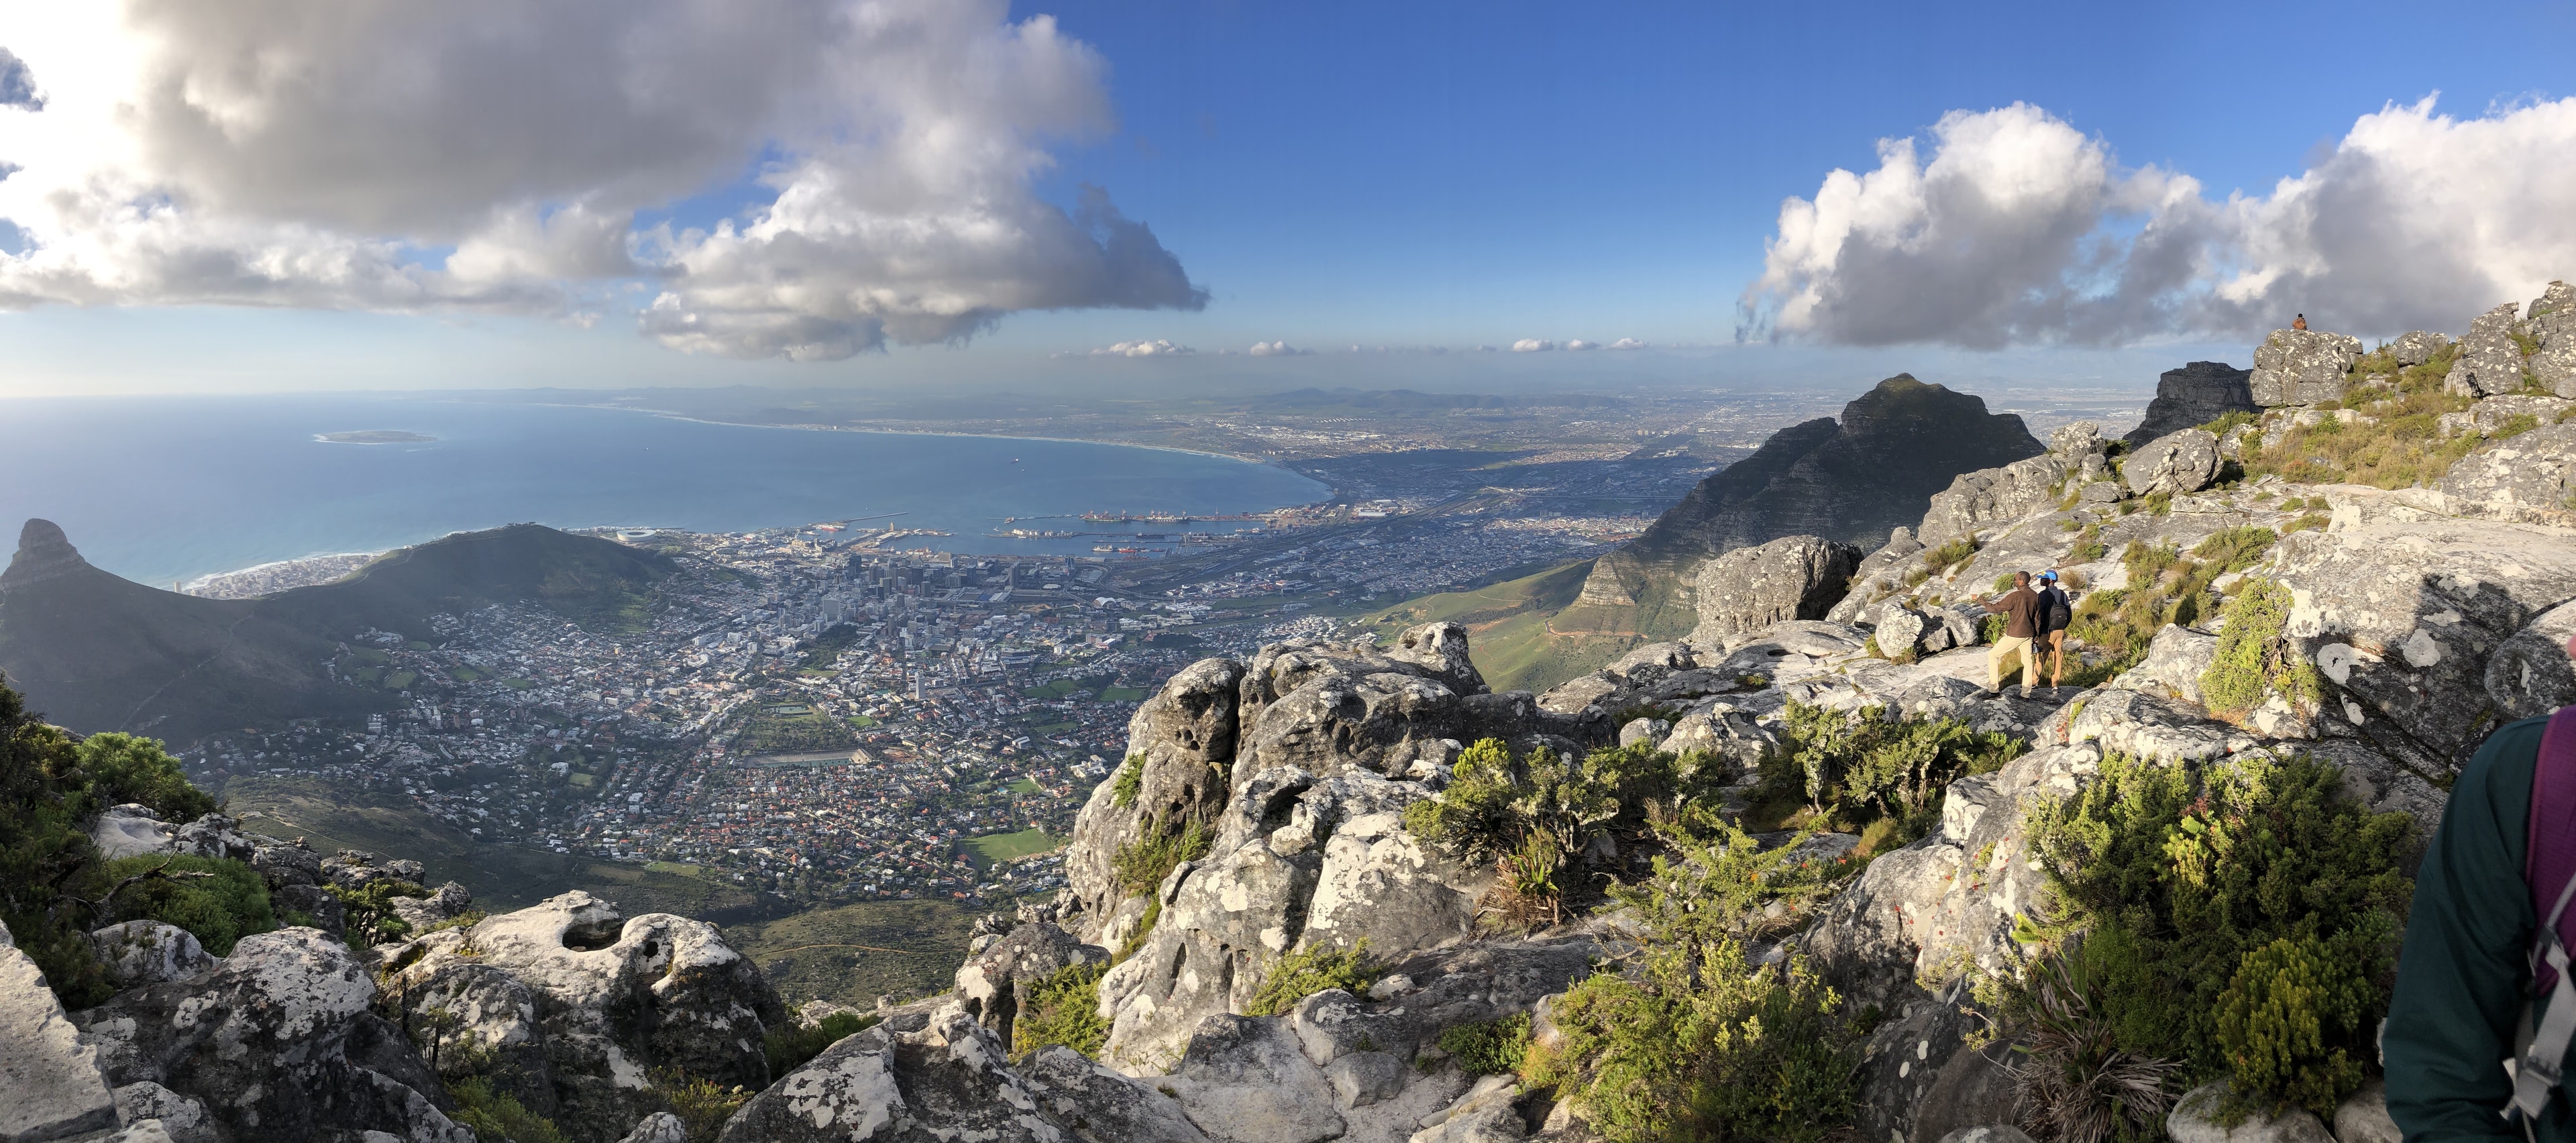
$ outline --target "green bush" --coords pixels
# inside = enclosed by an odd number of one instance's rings
[[[2364,1081],[2363,1066],[2352,1052],[2372,1040],[2362,1022],[2377,1000],[2362,973],[2313,936],[2275,938],[2269,945],[2247,952],[2218,1005],[2217,1036],[2240,1087],[2277,1096],[2331,1120],[2337,1104]]]
[[[474,1132],[479,1143],[566,1143],[566,1137],[553,1121],[530,1111],[510,1094],[496,1091],[485,1077],[471,1076],[446,1086],[458,1106],[451,1119]]]
[[[2181,1060],[2193,1085],[2233,1072],[2248,1096],[2309,1100],[2321,1088],[2350,1092],[2331,1062],[2337,1049],[2351,1059],[2374,1059],[2369,1039],[2393,983],[2395,938],[2412,890],[2399,865],[2414,828],[2403,812],[2375,813],[2342,797],[2339,768],[2304,756],[2276,759],[2258,753],[2207,763],[2162,764],[2113,755],[2104,759],[2097,780],[2063,802],[2034,802],[2026,809],[2030,842],[2050,884],[2053,914],[2034,936],[2060,942],[2081,935],[2080,948],[2119,1048],[2138,1058]],[[2369,986],[2354,1020],[2348,980],[2309,994],[2271,983],[2291,961],[2279,955],[2248,959],[2283,938],[2324,963],[2346,966]],[[2313,1015],[2315,1037],[2283,1040],[2269,1032],[2292,1018],[2263,1015],[2275,1010]],[[2238,1063],[2238,1052],[2258,1050],[2286,1064]],[[2239,1020],[2235,1033],[2222,1030],[2223,1019]]]
[[[2256,563],[2277,543],[2277,537],[2271,529],[2257,526],[2237,526],[2212,534],[2192,549],[2192,554],[2211,565],[2211,576],[2243,571]]]
[[[157,818],[178,824],[192,821],[215,809],[214,799],[189,783],[179,763],[167,753],[161,741],[112,732],[89,735],[77,747],[81,772],[87,776],[92,799],[101,807],[135,802],[151,808]]]
[[[1455,1026],[1443,1031],[1437,1039],[1437,1046],[1458,1061],[1462,1070],[1471,1075],[1513,1074],[1519,1072],[1531,1042],[1531,1019],[1527,1013],[1516,1013],[1491,1020]]]
[[[772,1078],[782,1078],[842,1039],[875,1025],[882,1017],[840,1011],[813,1025],[793,1024],[770,1031],[764,1035],[764,1049]]]
[[[1131,754],[1125,759],[1113,780],[1112,793],[1113,804],[1120,809],[1132,808],[1140,795],[1144,764],[1143,755]]]
[[[1063,1045],[1087,1057],[1097,1057],[1110,1033],[1110,1023],[1099,1015],[1098,983],[1108,967],[1097,963],[1073,964],[1047,977],[1032,989],[1030,1007],[1017,1015],[1014,1025],[1012,1047],[1014,1059],[1023,1059],[1046,1046]]]
[[[2284,635],[2292,598],[2289,589],[2269,580],[2249,580],[2223,611],[2226,618],[2211,664],[2198,680],[2208,710],[2223,717],[2243,714],[2262,704],[2271,694],[2281,694],[2301,710],[2314,710],[2323,697],[2323,685],[2316,670]]]
[[[1569,867],[1604,833],[1640,831],[1653,813],[1672,810],[1721,774],[1703,758],[1684,759],[1644,744],[1595,750],[1577,760],[1542,747],[1518,758],[1499,739],[1483,739],[1461,752],[1451,782],[1439,797],[1409,804],[1404,815],[1408,831],[1475,861],[1501,861],[1512,886],[1512,921],[1534,920],[1539,912],[1555,917],[1574,882]]]
[[[100,807],[88,794],[90,783],[80,769],[77,747],[65,733],[28,715],[18,693],[0,684],[0,915],[18,948],[34,961],[63,1003],[72,1010],[97,1004],[113,993],[87,939],[88,931],[107,922],[84,903],[102,898],[109,891],[103,863],[94,843],[81,828]]]
[[[393,897],[427,897],[429,892],[415,883],[387,877],[367,883],[362,889],[351,890],[335,885],[324,885],[324,890],[342,903],[344,911],[344,933],[349,942],[360,947],[368,947],[396,942],[411,934],[412,926],[396,913],[391,903]]]
[[[1920,566],[1930,574],[1946,574],[1975,555],[1982,545],[1972,534],[1955,538],[1922,554]]]
[[[116,921],[147,919],[174,925],[191,933],[212,956],[228,956],[239,937],[272,931],[277,927],[264,878],[242,861],[181,855],[145,855],[108,862],[108,878],[116,884],[139,878],[123,886],[110,903]]]
[[[1927,833],[1947,784],[1958,777],[1994,772],[2026,750],[2026,744],[2000,732],[1979,733],[1956,718],[1886,721],[1884,707],[1866,707],[1852,713],[1790,701],[1778,728],[1784,747],[1766,767],[1765,791],[1774,797],[1793,791],[1803,797],[1810,811],[1854,828],[1881,818],[1895,819],[1907,841]]]
[[[1271,966],[1268,976],[1246,1008],[1246,1015],[1269,1016],[1288,1014],[1300,1000],[1315,993],[1337,988],[1362,996],[1386,972],[1368,954],[1365,939],[1349,949],[1318,945],[1287,955]]]
[[[690,1076],[675,1069],[665,1068],[652,1072],[653,1092],[682,1123],[688,1143],[714,1143],[726,1122],[753,1094],[739,1086],[728,1089],[702,1077]]]
[[[1184,821],[1177,829],[1158,818],[1141,838],[1117,849],[1112,856],[1113,871],[1123,889],[1130,895],[1152,893],[1168,875],[1184,861],[1194,861],[1207,855],[1215,840],[1205,825],[1195,820]]]

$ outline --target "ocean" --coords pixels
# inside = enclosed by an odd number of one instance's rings
[[[1238,514],[1312,502],[1328,494],[1325,485],[1278,467],[1176,450],[1032,439],[780,429],[714,424],[639,412],[441,396],[300,395],[288,396],[43,398],[0,400],[0,526],[39,516],[57,522],[93,565],[159,587],[213,573],[321,554],[388,549],[458,532],[529,520],[564,528],[617,526],[730,532],[854,519],[857,526],[942,531],[892,544],[987,554],[1091,555],[1094,545],[1169,548],[1156,542],[1077,538],[987,538],[1003,528],[1174,534],[1181,526],[1032,518],[1088,512]],[[322,436],[375,431],[435,438],[397,443],[333,443]],[[1199,532],[1259,528],[1258,522],[1195,523]]]

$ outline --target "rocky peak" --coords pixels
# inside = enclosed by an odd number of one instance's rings
[[[2160,374],[2156,398],[2151,402],[2140,425],[2122,438],[2132,446],[2142,445],[2161,436],[2215,420],[2231,412],[2259,412],[2261,407],[2254,401],[2251,388],[2252,371],[2213,361],[2196,361]]]
[[[2346,373],[2363,352],[2362,342],[2351,336],[2314,330],[2277,329],[2271,332],[2255,354],[2255,365],[2248,382],[2252,403],[2265,407],[2314,404],[2344,397]]]
[[[26,521],[22,529],[18,548],[5,573],[0,573],[0,588],[19,588],[57,578],[89,567],[60,527],[49,520],[34,518]]]

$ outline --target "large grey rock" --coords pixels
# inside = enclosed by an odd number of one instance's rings
[[[2173,1143],[2335,1143],[2335,1138],[2313,1113],[2294,1107],[2278,1107],[2268,1114],[2257,1111],[2232,1128],[2220,1123],[2219,1108],[2227,1091],[2224,1081],[2195,1088],[2179,1099],[2167,1117],[2166,1130]]]
[[[0,1093],[0,1143],[41,1143],[116,1126],[117,1109],[93,1046],[85,1042],[64,1012],[34,961],[9,943],[7,930],[0,926]]]
[[[1491,878],[1426,849],[1404,826],[1400,812],[1382,812],[1355,817],[1332,832],[1322,848],[1324,859],[1306,909],[1305,943],[1352,948],[1365,941],[1370,949],[1395,954],[1431,947],[1473,934],[1477,894]],[[1271,849],[1307,842],[1295,830],[1294,816],[1289,826],[1272,834]]]
[[[289,928],[242,938],[216,970],[193,978],[138,987],[72,1017],[94,1045],[110,1082],[120,1086],[151,1082],[201,1102],[222,1133],[234,1138],[308,1138],[378,1131],[413,1140],[472,1143],[473,1135],[444,1116],[445,1091],[401,1033],[370,1010],[377,991],[369,971],[347,948],[309,928]]]
[[[2384,1078],[2372,1078],[2337,1106],[2333,1119],[2333,1133],[2338,1143],[2402,1143],[2402,1133],[2394,1123],[2386,1105],[2386,1087]]]
[[[2499,521],[2391,517],[2380,522],[2338,523],[2325,532],[2298,532],[2284,538],[2276,556],[2277,577],[2294,592],[2286,631],[2303,653],[2318,657],[2336,644],[2351,652],[2327,673],[2342,673],[2336,700],[2359,719],[2354,729],[2391,756],[2436,775],[2464,764],[2496,716],[2486,691],[2488,666],[2500,648],[2549,610],[2576,598],[2576,531]]]
[[[2565,526],[2576,525],[2576,421],[2548,425],[2501,440],[2488,442],[2454,464],[2437,485],[2451,511],[2459,515]]]
[[[109,976],[119,988],[188,978],[213,967],[217,960],[207,953],[195,936],[175,926],[149,920],[134,920],[96,930],[90,934],[91,945]]]
[[[213,1119],[201,1101],[174,1092],[159,1084],[146,1081],[116,1088],[113,1093],[119,1121],[129,1127],[156,1120],[172,1143],[219,1143]]]
[[[1194,1031],[1179,1066],[1166,1083],[1175,1090],[1186,1116],[1212,1139],[1236,1143],[1317,1143],[1343,1135],[1346,1124],[1337,1110],[1335,1091],[1320,1069],[1306,1057],[1285,1019],[1216,1014],[1206,1017]]]
[[[2362,354],[2362,344],[2354,337],[2320,331],[2281,329],[2273,331],[2256,351],[2253,370],[2248,380],[2249,395],[2255,404],[2266,407],[2315,404],[2344,397],[2347,371]]]
[[[1427,675],[1463,695],[1482,693],[1489,689],[1470,657],[1468,633],[1462,625],[1452,622],[1436,622],[1415,627],[1400,633],[1386,652],[1392,658],[1419,665]]]
[[[861,1140],[910,1143],[971,1139],[992,1143],[1057,1143],[1073,1134],[1044,1100],[1045,1092],[1009,1067],[1000,1042],[973,1017],[953,1005],[894,1019],[845,1038],[749,1100],[724,1126],[721,1143],[856,1143]]]
[[[2446,335],[2422,331],[2412,331],[2400,336],[2389,345],[2398,366],[2411,367],[2424,364],[2452,343]]]
[[[1266,705],[1245,736],[1231,775],[1237,788],[1264,771],[1286,767],[1321,775],[1356,769],[1402,774],[1428,744],[1450,739],[1467,741],[1465,707],[1456,691],[1435,680],[1410,674],[1380,672],[1363,675],[1336,675],[1311,681]]]
[[[1891,603],[1878,613],[1878,624],[1873,633],[1873,639],[1880,653],[1887,658],[1901,660],[1914,655],[1921,650],[1924,634],[1932,625],[1923,614]]]
[[[2576,672],[2564,648],[2576,634],[2576,601],[2548,609],[2498,645],[2487,659],[2483,683],[2487,699],[2495,705],[2499,722],[2549,714],[2560,706],[2576,704]]]
[[[1938,1136],[1939,1143],[2032,1143],[2031,1137],[2019,1128],[2009,1123],[1992,1123],[1958,1128]]]
[[[668,1112],[657,1112],[647,1116],[622,1138],[621,1143],[686,1143],[686,1126],[678,1117]]]
[[[2201,703],[2200,677],[2214,660],[2218,638],[2169,623],[2152,638],[2146,657],[2109,684],[2116,689],[2147,692],[2197,705]]]
[[[1757,546],[1729,552],[1701,565],[1696,578],[1698,625],[1688,640],[1694,644],[1719,642],[1787,620],[1818,620],[1842,597],[1862,557],[1857,547],[1808,535],[1786,537]]]
[[[159,820],[148,807],[134,804],[119,804],[102,811],[88,831],[104,858],[110,860],[172,852],[177,827]]]
[[[1425,1129],[1413,1135],[1408,1143],[1507,1143],[1528,1138],[1526,1125],[1514,1103],[1519,1093],[1512,1076],[1497,1075],[1483,1077],[1462,1097],[1433,1116],[1425,1117]]]
[[[1247,686],[1245,666],[1232,660],[1207,658],[1179,671],[1130,718],[1126,764],[1142,767],[1134,801],[1121,806],[1116,797],[1117,781],[1100,783],[1078,816],[1066,857],[1067,884],[1077,910],[1066,925],[1080,938],[1101,944],[1104,927],[1124,898],[1111,864],[1114,854],[1159,824],[1209,817],[1225,804],[1228,791],[1226,769],[1232,764],[1240,731],[1239,706]]]
[[[2191,428],[2160,437],[2141,446],[2123,462],[2122,475],[2131,493],[2147,495],[2159,492],[2179,495],[2198,491],[2215,482],[2220,462],[2216,437],[2203,429]]]
[[[1864,559],[1854,575],[1852,590],[1829,610],[1825,618],[1835,622],[1849,623],[1865,620],[1868,607],[1904,588],[1904,578],[1918,562],[1917,556],[1926,549],[1908,526],[1892,529],[1889,541]]]
[[[2444,381],[2449,392],[2472,397],[2488,397],[2519,392],[2524,388],[2523,355],[2513,337],[2519,303],[2505,303],[2475,318],[2461,341],[2460,351]]]
[[[2233,412],[2257,413],[2262,407],[2253,401],[2251,386],[2252,371],[2210,361],[2197,361],[2160,374],[2156,397],[2151,401],[2140,424],[2122,438],[2133,447],[2180,430],[2206,424]]]
[[[1043,1092],[1041,1102],[1080,1139],[1093,1143],[1205,1143],[1207,1136],[1188,1120],[1176,1099],[1085,1058],[1068,1048],[1054,1045],[1031,1056],[1018,1070]]]
[[[249,862],[253,869],[261,874],[272,891],[294,886],[317,886],[323,881],[322,856],[298,841],[291,843],[256,846]]]
[[[970,955],[955,973],[954,984],[968,1014],[975,1017],[998,1036],[1007,1050],[1012,1047],[1015,1018],[1032,1004],[1034,989],[1052,975],[1079,964],[1106,964],[1111,957],[1107,949],[1083,943],[1053,923],[1022,924],[1004,936]]]
[[[2539,350],[2523,363],[2540,384],[2562,398],[2576,398],[2576,288],[2563,281],[2552,281],[2541,298],[2533,300],[2527,312],[2526,326],[2539,344]]]
[[[2055,451],[1996,468],[1961,474],[1946,490],[1933,496],[1917,533],[1923,543],[1935,545],[1997,524],[2017,521],[2037,507],[2054,502],[2064,481],[2084,459],[2099,459],[2089,452],[2073,456]]]

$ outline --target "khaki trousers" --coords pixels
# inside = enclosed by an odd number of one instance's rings
[[[1989,652],[1989,689],[2000,690],[2003,684],[2005,663],[2015,654],[2019,654],[2023,690],[2030,690],[2038,674],[2031,637],[2001,636]]]

